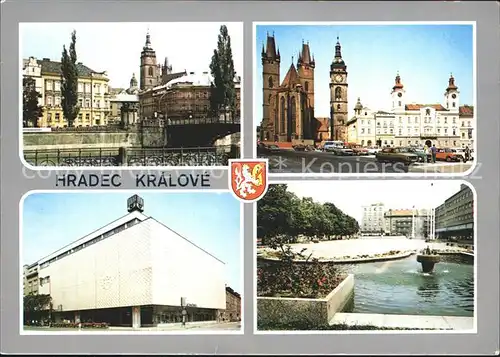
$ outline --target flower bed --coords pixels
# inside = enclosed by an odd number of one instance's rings
[[[88,328],[99,329],[105,329],[109,327],[109,323],[99,323],[95,322],[87,323],[76,323],[70,322],[72,323],[53,323],[52,322],[51,327],[56,328],[83,328],[90,329]]]
[[[392,250],[385,253],[369,254],[365,254],[353,256],[349,256],[325,257],[321,257],[315,258],[319,263],[328,262],[340,263],[345,262],[368,261],[388,259],[394,257],[405,257],[413,253],[411,251]],[[265,259],[276,260],[281,260],[283,253],[279,251],[269,251],[261,251],[259,256]],[[293,260],[298,263],[303,262],[309,262],[311,259],[301,254],[297,254]]]
[[[342,273],[332,264],[321,263],[316,259],[312,259],[304,257],[299,253],[293,253],[289,247],[282,254],[282,260],[274,264],[261,265],[257,270],[257,295],[263,297],[283,297],[306,298],[324,298],[342,282],[346,278],[346,274]],[[297,264],[295,260],[301,260],[311,264]]]

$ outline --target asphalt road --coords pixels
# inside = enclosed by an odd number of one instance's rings
[[[318,152],[301,152],[285,150],[266,155],[259,155],[260,157],[269,159],[269,171],[272,173],[365,173],[407,173],[409,168],[401,163],[390,164],[377,162],[374,156],[337,156],[332,153]]]

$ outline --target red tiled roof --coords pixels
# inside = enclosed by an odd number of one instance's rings
[[[440,104],[408,104],[406,105],[405,106],[405,110],[420,110],[420,109],[425,107],[429,107],[433,108],[438,111],[448,111]]]
[[[473,106],[465,105],[459,107],[459,114],[462,116],[473,116],[474,114],[474,108]]]
[[[387,212],[386,211],[386,215],[391,216],[409,216],[413,214],[412,210],[399,209],[397,210],[391,210]]]

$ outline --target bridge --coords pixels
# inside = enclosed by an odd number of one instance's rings
[[[239,117],[225,116],[221,115],[220,117],[200,118],[174,119],[166,119],[165,123],[167,135],[167,142],[169,147],[209,147],[214,145],[215,141],[228,135],[236,133],[241,131],[241,121]]]
[[[36,166],[52,167],[69,166],[75,167],[94,166],[154,166],[158,167],[173,166],[226,166],[229,159],[240,157],[239,147],[232,145],[230,146],[206,147],[180,148],[127,148],[123,147],[119,148],[100,148],[46,149],[24,150],[24,158],[29,165]]]

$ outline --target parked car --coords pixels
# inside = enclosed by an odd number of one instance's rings
[[[336,148],[343,147],[344,145],[345,144],[341,141],[325,141],[323,145],[323,150],[327,152],[331,152]]]
[[[374,155],[380,151],[380,149],[376,147],[369,147],[368,146],[367,151],[369,155]]]
[[[421,150],[417,149],[419,148],[410,147],[406,150],[410,153],[412,153],[418,156],[418,162],[430,162],[431,158],[431,155],[426,154],[423,149]]]
[[[368,155],[368,150],[359,145],[354,145],[350,147],[353,150],[354,154],[354,155],[361,156]]]
[[[259,155],[263,155],[270,154],[275,152],[279,152],[280,150],[279,146],[274,144],[269,144],[259,143],[257,146],[257,154]]]
[[[344,156],[350,156],[354,155],[354,151],[351,149],[345,146],[341,146],[343,147],[337,147],[333,148],[333,152],[335,155]]]
[[[293,148],[296,151],[305,151],[306,149],[306,145],[300,144],[296,144],[298,145],[294,145]]]
[[[397,163],[399,162],[408,165],[418,162],[418,157],[416,154],[408,152],[407,148],[397,148],[387,147],[384,148],[376,154],[376,158],[378,162],[387,163]]]
[[[455,162],[464,161],[465,157],[464,154],[459,154],[456,150],[449,148],[438,148],[436,152],[436,160],[443,161],[451,162]]]

